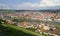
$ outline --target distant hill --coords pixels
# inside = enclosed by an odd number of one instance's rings
[[[13,10],[1,10],[0,8],[0,14],[4,13],[3,14],[15,13],[15,11]]]
[[[6,10],[0,9],[0,13],[10,13],[21,12],[26,12],[24,11],[31,12],[47,12],[56,13],[60,13],[60,9],[50,10]]]
[[[35,12],[47,12],[56,13],[60,13],[60,9],[55,9],[57,10],[14,10],[17,12],[22,12],[26,11]]]

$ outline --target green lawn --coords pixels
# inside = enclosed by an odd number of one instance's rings
[[[0,31],[4,32],[4,36],[38,36],[41,35],[34,32],[24,29],[14,25],[7,24],[4,24],[0,25]]]
[[[57,25],[56,28],[59,29],[60,29],[60,25]]]

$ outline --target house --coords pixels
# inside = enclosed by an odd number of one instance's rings
[[[10,24],[14,24],[14,21],[10,20],[5,20]]]
[[[25,28],[29,28],[34,26],[29,23],[31,22],[20,22],[22,23],[18,23],[17,26]]]
[[[50,27],[49,26],[44,24],[40,24],[39,27],[40,31],[43,32],[44,32],[50,29]]]

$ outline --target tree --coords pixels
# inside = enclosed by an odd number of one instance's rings
[[[7,22],[5,20],[1,19],[0,20],[0,24],[6,24]]]

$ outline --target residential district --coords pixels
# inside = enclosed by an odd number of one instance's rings
[[[10,24],[15,24],[15,25],[26,29],[34,27],[33,28],[36,30],[33,32],[37,32],[35,33],[39,32],[41,35],[42,33],[51,35],[56,36],[60,36],[60,29],[57,29],[57,25],[60,25],[60,13],[55,14],[57,13],[44,12],[30,12],[26,11],[24,12],[13,13],[7,14],[0,14],[0,18],[1,18]],[[3,23],[3,22],[2,21],[2,23]]]

